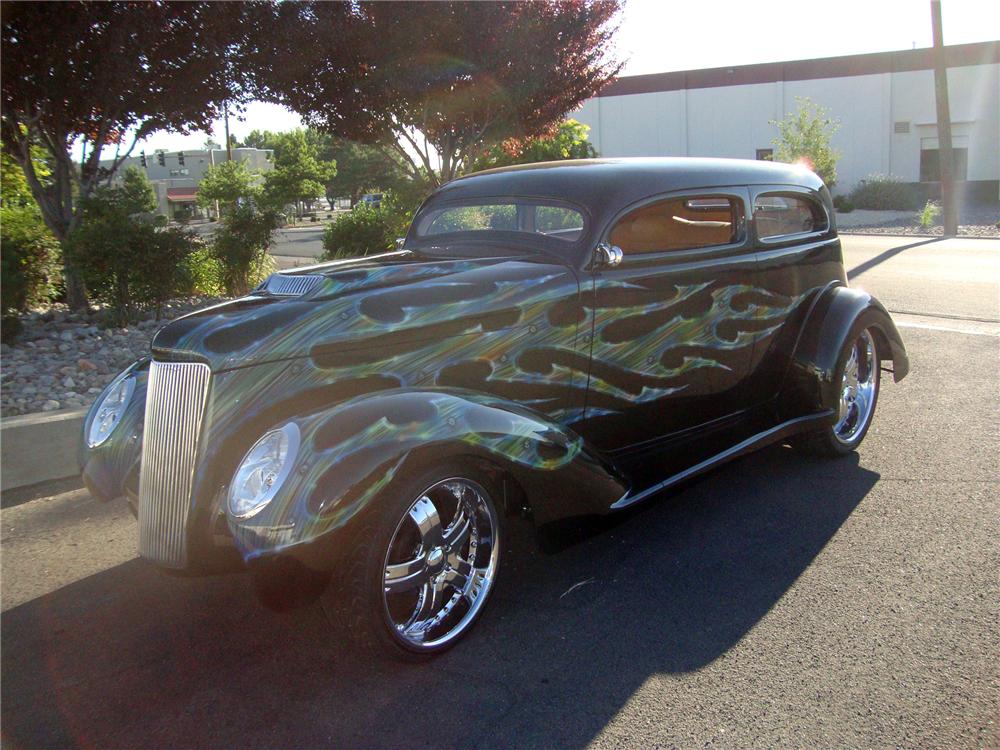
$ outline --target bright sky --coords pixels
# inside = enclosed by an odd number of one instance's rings
[[[628,59],[623,75],[825,57],[932,46],[930,0],[839,0],[824,5],[796,0],[712,0],[690,3],[673,0],[626,0],[617,40],[618,57]],[[944,40],[949,45],[1000,39],[1000,3],[996,0],[942,0]],[[252,102],[241,121],[230,117],[230,131],[241,140],[251,129],[282,131],[300,126],[298,115],[275,105]],[[135,151],[198,149],[205,141],[207,134],[183,136],[161,132],[150,137]],[[223,143],[223,126],[220,120],[214,131],[214,139]]]

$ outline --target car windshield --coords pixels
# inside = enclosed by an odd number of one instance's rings
[[[448,235],[461,235],[461,238],[500,242],[504,236],[512,232],[551,238],[569,243],[581,238],[584,228],[584,218],[581,212],[566,205],[546,204],[515,199],[504,199],[486,203],[454,204],[428,209],[418,216],[415,225],[416,237],[423,240],[438,241]]]

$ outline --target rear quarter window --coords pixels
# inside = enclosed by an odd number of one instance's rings
[[[753,216],[758,237],[762,239],[771,239],[790,236],[823,232],[829,228],[829,222],[825,210],[815,201],[805,196],[775,193],[759,195],[755,200]]]
[[[660,201],[635,209],[620,219],[610,233],[609,242],[621,248],[626,255],[631,254],[699,248],[730,244],[737,241],[740,227],[740,206],[735,199],[723,196],[689,196]]]

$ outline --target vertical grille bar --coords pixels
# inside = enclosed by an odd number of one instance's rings
[[[147,389],[138,506],[139,552],[143,557],[169,567],[185,567],[187,555],[185,532],[192,491],[197,446],[208,390],[210,371],[206,365],[199,363],[164,363],[153,361],[150,365]]]

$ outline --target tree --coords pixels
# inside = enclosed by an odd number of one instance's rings
[[[248,11],[242,4],[178,3],[161,1],[141,4],[36,2],[4,4],[2,23],[2,111],[0,123],[3,144],[20,165],[47,226],[63,247],[82,219],[80,206],[131,152],[137,141],[162,128],[183,132],[209,129],[225,99],[238,99],[245,88],[245,68],[232,64],[234,47],[250,41],[255,28],[242,22]],[[68,302],[74,308],[86,307],[86,290],[77,277],[70,254],[64,252]],[[47,177],[36,172],[31,155],[33,144],[44,148],[52,173]],[[114,149],[106,169],[100,161],[108,148]],[[79,163],[73,159],[74,146],[80,150]]]
[[[317,159],[317,149],[314,143],[310,143],[301,129],[274,135],[274,170],[265,175],[263,196],[267,204],[276,209],[294,203],[300,210],[302,202],[309,202],[325,194],[326,183],[336,174],[336,163]]]
[[[840,122],[830,117],[829,110],[814,103],[807,97],[796,97],[797,109],[796,113],[788,113],[782,121],[771,120],[770,124],[777,127],[780,135],[771,142],[775,146],[774,161],[789,163],[802,163],[821,177],[830,189],[836,184],[836,164],[841,154],[830,146],[832,136],[840,129]]]
[[[125,170],[122,178],[121,197],[123,208],[128,214],[138,214],[155,212],[158,204],[153,186],[144,171],[134,166],[130,166]]]
[[[284,3],[256,10],[272,14],[267,23],[276,32],[245,53],[250,66],[258,70],[259,96],[288,106],[300,113],[308,124],[348,139],[377,146],[399,158],[415,181],[427,181],[432,188],[457,176],[483,149],[510,138],[529,138],[545,132],[556,121],[598,92],[622,67],[608,56],[619,0],[564,0],[555,2]],[[305,49],[318,50],[320,56],[291,54]]]
[[[176,228],[163,230],[147,219],[150,197],[144,188],[149,185],[144,173],[136,169],[119,187],[100,186],[81,202],[82,220],[70,236],[67,246],[84,281],[95,298],[109,305],[113,323],[124,325],[135,320],[140,309],[151,305],[159,316],[163,303],[178,293],[185,286],[184,261],[196,249],[193,237]]]
[[[510,139],[491,147],[473,163],[471,170],[476,171],[509,165],[596,157],[597,152],[587,139],[590,127],[571,118],[558,123],[552,134],[529,139]]]
[[[197,202],[204,207],[210,207],[218,202],[222,211],[230,211],[240,200],[257,200],[260,195],[260,174],[248,168],[244,161],[227,161],[208,167],[198,187]]]

